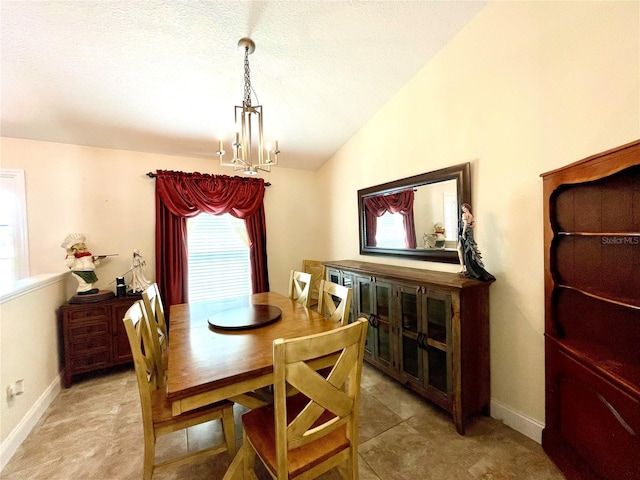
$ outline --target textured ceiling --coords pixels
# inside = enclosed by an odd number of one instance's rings
[[[233,126],[233,106],[242,102],[243,51],[237,48],[238,39],[247,35],[256,42],[256,52],[249,57],[252,85],[263,108],[266,137],[279,137],[282,167],[315,170],[330,157],[484,7],[487,2],[453,1],[280,1],[97,1],[2,1],[0,5],[1,136],[194,157],[213,158],[219,132],[230,138]]]

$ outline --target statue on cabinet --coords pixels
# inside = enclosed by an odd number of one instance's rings
[[[66,249],[66,253],[65,264],[71,271],[74,277],[78,280],[77,295],[90,295],[99,293],[99,289],[92,286],[97,282],[98,278],[95,273],[95,269],[106,256],[95,256],[90,253],[86,245],[86,238],[84,234],[78,233],[73,233],[66,236],[61,247]]]
[[[495,277],[485,270],[474,236],[475,221],[471,210],[471,206],[467,203],[463,203],[461,206],[462,213],[460,221],[457,250],[461,269],[458,275],[485,281],[495,280]]]
[[[141,293],[147,289],[150,285],[150,281],[146,277],[144,271],[144,267],[146,266],[146,262],[143,256],[140,254],[138,248],[133,251],[132,263],[132,267],[131,269],[132,273],[131,292],[135,294],[136,293]]]

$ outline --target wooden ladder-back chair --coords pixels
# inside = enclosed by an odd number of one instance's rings
[[[320,287],[320,282],[324,279],[326,271],[325,264],[321,261],[304,259],[303,262],[303,271],[312,275],[312,281],[311,285],[309,306],[312,307],[316,306],[318,302]]]
[[[356,480],[358,476],[358,433],[360,385],[368,321],[364,317],[355,322],[324,333],[291,339],[276,339],[273,348],[275,405],[260,408],[247,413],[242,418],[244,430],[243,454],[245,479],[257,479],[254,469],[256,453],[273,478],[280,480],[289,479],[312,479],[335,467],[341,467],[345,478]],[[321,358],[332,358],[333,363],[330,374],[325,378],[319,375],[308,363]],[[288,384],[302,393],[293,397],[286,397]]]
[[[162,386],[164,383],[164,377],[168,364],[168,328],[165,317],[163,304],[157,283],[153,283],[147,289],[142,292],[142,298],[148,319],[151,327],[150,334],[150,340],[155,351],[160,355],[155,357],[158,361],[157,368],[160,376],[163,380]]]
[[[309,296],[312,278],[311,274],[303,272],[292,270],[290,276],[288,297],[305,307],[309,308]],[[266,404],[273,404],[273,389],[271,385],[259,389],[249,394],[249,395]],[[241,403],[246,405],[245,398],[243,398]]]
[[[158,384],[164,385],[164,379],[156,373],[156,360],[150,342],[150,328],[142,300],[138,300],[127,311],[123,321],[133,356],[142,410],[144,441],[144,459],[143,480],[150,480],[156,469],[183,464],[199,458],[227,451],[232,458],[235,454],[235,443],[233,402],[223,401],[176,416],[172,415],[171,403],[166,400],[166,389]],[[159,436],[221,418],[225,443],[191,453],[156,464],[155,453],[156,440]]]
[[[290,275],[289,290],[288,297],[305,307],[309,307],[309,296],[312,279],[311,274],[303,272],[292,270]]]
[[[348,323],[352,294],[352,289],[326,280],[321,280],[320,285],[320,291],[318,305],[318,312],[326,318],[337,323],[342,324]]]

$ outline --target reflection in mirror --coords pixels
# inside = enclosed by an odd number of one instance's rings
[[[459,216],[459,205],[470,198],[469,177],[469,163],[452,167],[358,191],[360,230],[360,252],[365,254],[410,256],[432,261],[457,262],[457,235]]]

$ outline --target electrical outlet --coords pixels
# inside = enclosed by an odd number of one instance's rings
[[[7,387],[7,399],[11,399],[16,396],[21,395],[24,393],[24,379],[20,379],[15,382]]]

